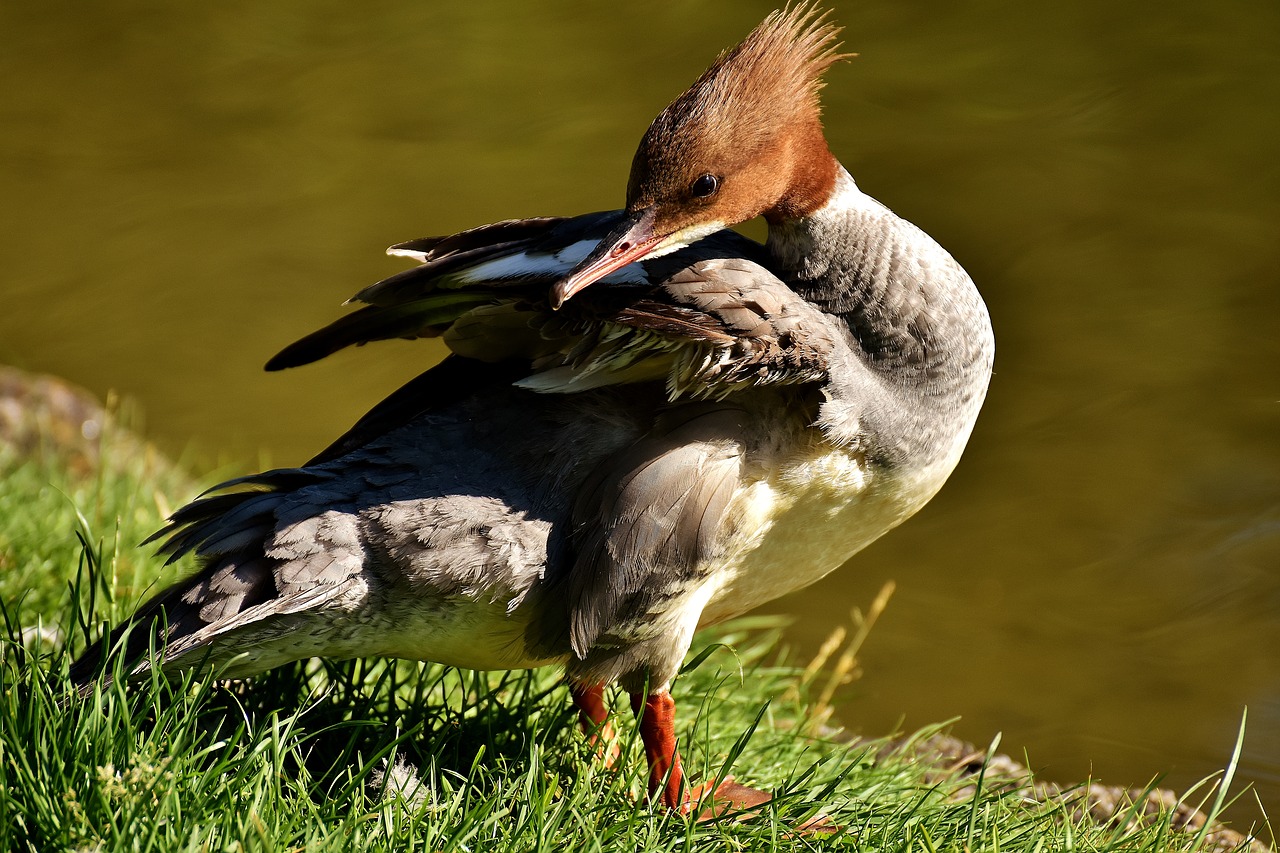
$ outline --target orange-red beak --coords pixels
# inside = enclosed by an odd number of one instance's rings
[[[553,310],[557,310],[573,295],[595,282],[635,261],[641,260],[656,248],[667,235],[653,233],[654,212],[652,207],[627,214],[611,232],[574,269],[567,277],[553,285],[550,292],[550,304]]]

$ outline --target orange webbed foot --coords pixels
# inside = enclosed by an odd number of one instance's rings
[[[696,822],[706,822],[725,817],[732,817],[738,820],[747,820],[758,812],[759,808],[773,799],[770,793],[738,783],[731,774],[720,780],[712,779],[695,786],[688,790],[681,810],[686,814],[697,814]],[[820,813],[794,828],[795,832],[802,835],[828,835],[837,832],[838,828],[827,815]]]

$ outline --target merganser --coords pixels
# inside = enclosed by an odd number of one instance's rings
[[[232,480],[175,513],[160,536],[171,559],[194,552],[200,570],[143,604],[131,621],[151,630],[118,629],[77,660],[71,676],[86,686],[112,655],[126,655],[131,667],[155,641],[167,672],[202,663],[237,678],[305,657],[393,656],[477,669],[564,666],[585,728],[606,722],[603,686],[617,682],[631,695],[648,763],[650,794],[672,809],[692,811],[702,795],[754,805],[769,795],[720,779],[687,789],[676,742],[671,684],[697,630],[819,580],[926,504],[953,470],[973,428],[991,376],[994,340],[987,310],[969,275],[933,239],[864,193],[829,151],[819,116],[823,72],[838,59],[837,30],[818,9],[802,4],[770,15],[660,113],[644,135],[633,160],[624,210],[569,217],[502,221],[449,236],[399,243],[388,251],[420,264],[360,291],[352,300],[365,306],[285,349],[266,365],[270,371],[311,362],[349,345],[390,338],[441,337],[453,354],[386,399],[308,464]],[[762,214],[770,227],[764,246],[725,229]]]

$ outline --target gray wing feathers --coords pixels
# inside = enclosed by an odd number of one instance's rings
[[[717,398],[748,385],[821,382],[828,376],[830,350],[839,345],[825,317],[764,268],[744,258],[724,258],[697,262],[678,271],[663,285],[676,301],[712,317],[724,336],[724,342],[714,346],[710,353],[685,350],[672,375],[673,391]]]
[[[680,423],[662,433],[645,438],[597,474],[582,490],[573,513],[578,555],[569,575],[570,637],[573,650],[580,658],[600,644],[640,639],[634,632],[646,630],[648,611],[687,589],[724,540],[724,513],[739,484],[742,450],[733,437],[740,428],[737,409],[710,406],[684,413]]]
[[[170,625],[164,656],[167,664],[232,632],[252,627],[256,638],[246,637],[235,649],[246,655],[245,672],[260,670],[258,643],[272,639],[289,629],[280,619],[326,607],[338,614],[358,607],[368,595],[356,518],[342,511],[321,511],[310,501],[289,501],[289,495],[269,494],[254,495],[245,505],[221,519],[227,523],[194,548],[197,555],[208,562],[206,570],[171,590],[161,608]],[[328,627],[320,620],[310,622],[317,637]],[[304,645],[310,638],[299,635],[295,644]],[[221,653],[212,660],[224,663]],[[267,666],[275,659],[264,658]]]
[[[803,300],[767,269],[749,259],[716,257],[690,262],[685,252],[680,263],[661,281],[657,292],[595,317],[572,334],[572,345],[534,362],[535,373],[517,384],[541,392],[561,393],[665,377],[669,398],[721,399],[743,388],[762,385],[820,383],[828,377],[832,349],[848,346],[829,319]]]
[[[335,616],[357,609],[369,595],[358,520],[352,504],[351,483],[344,490],[334,483],[331,472],[319,468],[310,470],[285,469],[231,482],[219,488],[254,485],[255,490],[216,494],[202,498],[176,512],[168,528],[156,535],[168,537],[161,549],[175,559],[192,551],[204,566],[197,574],[162,591],[140,609],[130,624],[135,625],[123,654],[131,660],[142,656],[154,638],[167,664],[201,649],[229,633],[245,629],[242,640],[230,647],[207,650],[211,664],[221,664],[244,653],[244,663],[232,667],[237,674],[248,674],[299,655],[284,655],[268,646],[290,631],[297,631],[300,623],[288,617],[318,609],[329,609]],[[129,625],[124,625],[87,652],[74,675],[83,682],[97,661],[119,642]],[[318,641],[332,625],[324,620],[309,620],[307,629],[285,642],[296,649]]]
[[[298,635],[289,639],[289,645],[301,648],[320,641],[328,625],[311,617],[300,622],[288,619],[294,615],[314,612],[321,608],[350,609],[362,601],[368,588],[356,576],[343,583],[319,583],[312,586],[301,586],[258,603],[253,603],[263,584],[273,574],[270,561],[258,559],[237,565],[227,565],[207,584],[193,584],[182,596],[183,601],[197,607],[202,625],[188,632],[169,639],[163,652],[166,664],[210,646],[216,640],[242,629],[252,635],[227,647],[213,647],[210,662],[216,664],[234,662],[232,674],[246,675],[307,654],[281,653],[270,643],[293,632]]]
[[[513,508],[512,503],[491,496],[452,494],[445,498],[393,501],[384,506],[377,514],[365,520],[369,541],[375,543],[381,557],[376,564],[396,567],[384,583],[420,595],[429,589],[432,601],[458,596],[505,601],[522,582],[515,576],[523,569],[533,578],[546,562],[546,541],[550,524]]]

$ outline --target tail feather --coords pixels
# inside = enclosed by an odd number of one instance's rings
[[[170,664],[198,650],[209,650],[214,642],[243,629],[254,629],[261,638],[288,633],[291,627],[284,619],[292,615],[320,608],[349,591],[338,585],[308,587],[286,596],[271,595],[263,600],[252,594],[246,594],[237,602],[225,601],[217,605],[206,604],[200,614],[212,617],[195,630],[170,639],[164,649],[163,664]],[[230,662],[243,655],[249,659],[232,672],[237,675],[253,674],[283,662],[307,655],[302,637],[290,643],[291,650],[283,653],[259,643],[256,647],[246,644],[240,647],[229,647],[218,654],[207,655],[208,660],[215,665]],[[257,587],[252,587],[246,593],[260,592]]]
[[[265,366],[266,371],[276,371],[312,363],[349,346],[362,345],[371,341],[398,338],[414,338],[431,335],[418,314],[399,306],[390,309],[377,306],[370,306],[344,316],[322,328],[309,334],[286,347],[270,359]]]
[[[83,692],[113,659],[123,659],[126,674],[138,674],[147,670],[146,656],[151,647],[161,650],[159,663],[168,664],[231,630],[288,608],[281,601],[275,574],[275,562],[264,555],[263,548],[275,526],[275,512],[281,498],[301,483],[323,481],[324,472],[305,477],[300,469],[282,469],[223,485],[252,484],[259,488],[203,497],[175,512],[168,525],[147,541],[164,540],[158,551],[169,555],[169,563],[193,551],[201,557],[203,567],[195,574],[168,587],[151,598],[127,621],[93,643],[71,666],[70,679]]]
[[[100,674],[111,680],[110,663],[117,658],[123,660],[126,675],[139,674],[147,669],[145,658],[152,647],[160,651],[160,663],[167,663],[176,658],[178,648],[184,638],[196,636],[210,625],[204,615],[217,616],[199,604],[200,592],[209,585],[210,577],[223,567],[215,564],[193,577],[170,586],[149,600],[126,622],[118,626],[92,644],[72,663],[69,673],[72,682],[83,694]],[[238,596],[227,599],[224,606],[227,610],[249,601],[270,598],[274,586],[267,571],[250,579]]]

